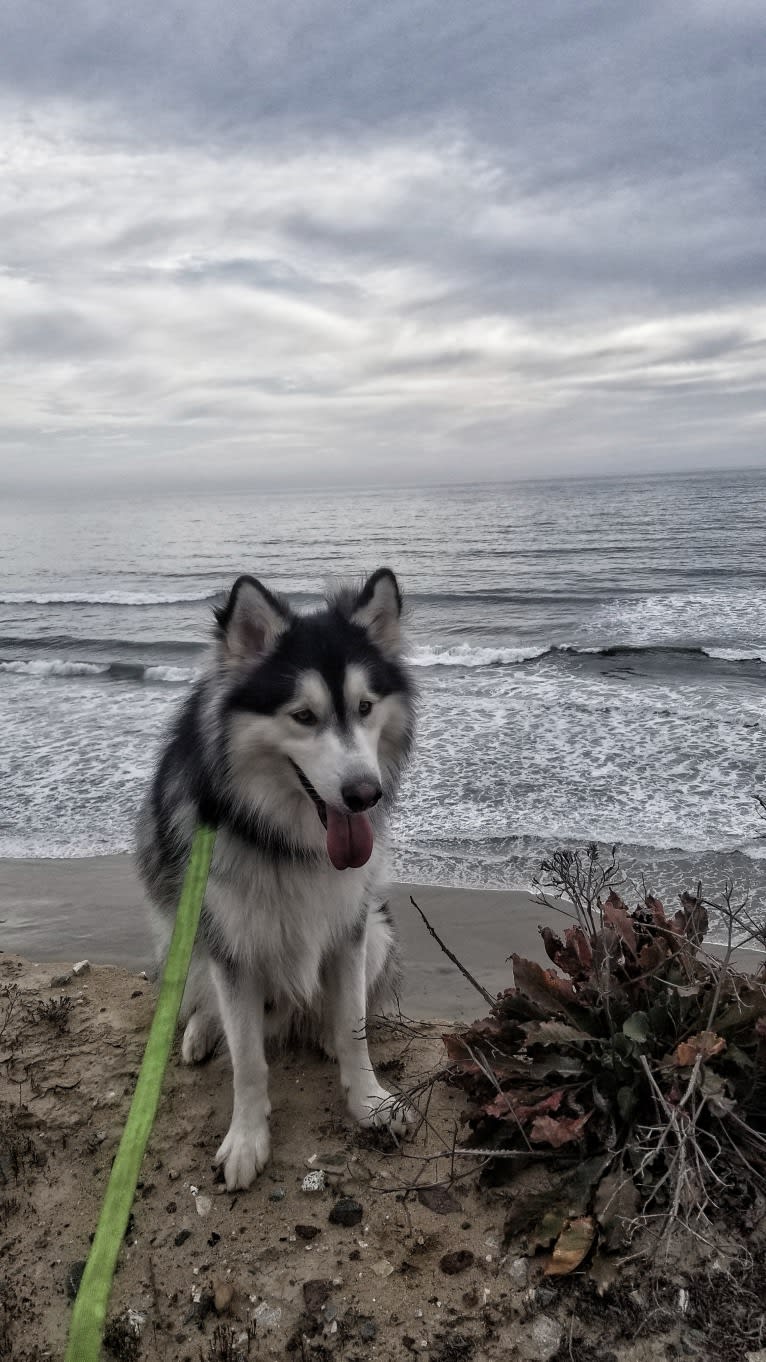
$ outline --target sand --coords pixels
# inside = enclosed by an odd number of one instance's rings
[[[172,1057],[110,1303],[110,1321],[130,1310],[141,1332],[137,1352],[113,1333],[113,1356],[180,1362],[270,1358],[394,1362],[417,1355],[433,1362],[595,1362],[650,1362],[683,1351],[682,1323],[641,1296],[643,1269],[598,1307],[590,1284],[544,1278],[545,1255],[525,1256],[524,1244],[502,1243],[505,1189],[479,1189],[472,1158],[448,1153],[466,1140],[460,1091],[440,1081],[433,1086],[420,1131],[403,1145],[360,1132],[347,1123],[332,1063],[312,1052],[275,1056],[271,1074],[273,1160],[251,1191],[229,1195],[216,1180],[211,1159],[227,1128],[232,1095],[226,1056],[191,1070]],[[84,1260],[125,1118],[152,1014],[153,986],[140,972],[148,962],[148,943],[139,890],[128,858],[0,863],[0,1354],[24,1362],[63,1357],[76,1265]],[[513,950],[544,960],[536,924],[561,919],[523,894],[397,885],[391,895],[408,969],[402,1009],[418,1022],[374,1031],[371,1052],[387,1086],[408,1091],[443,1067],[442,1019],[483,1015],[485,1005],[431,939],[408,901],[411,891],[433,923],[491,993],[512,981],[505,957]],[[329,1215],[342,1195],[359,1203],[358,1224],[333,1224]],[[85,976],[54,984],[62,969],[83,956],[93,963]],[[311,1194],[301,1187],[307,1172],[323,1170],[325,1189]]]
[[[89,959],[93,963],[115,964],[140,969],[151,966],[151,949],[142,891],[129,855],[67,860],[0,860],[0,947],[35,960]],[[404,884],[392,886],[390,901],[401,940],[406,968],[402,1010],[421,1017],[471,1018],[481,1000],[431,939],[409,900],[412,893],[439,933],[491,994],[508,984],[507,956],[515,950],[544,960],[537,924],[542,921],[556,922],[559,916],[537,906],[531,896],[522,892],[458,889]]]
[[[224,1056],[191,1070],[172,1058],[109,1305],[111,1356],[173,1362],[280,1358],[396,1362],[416,1356],[435,1362],[524,1360],[649,1362],[667,1356],[667,1334],[634,1342],[636,1312],[611,1324],[620,1352],[569,1352],[569,1338],[595,1346],[601,1330],[565,1288],[543,1277],[544,1258],[527,1259],[517,1246],[502,1246],[503,1193],[479,1190],[474,1176],[461,1176],[476,1160],[447,1156],[462,1125],[460,1091],[437,1082],[420,1132],[402,1146],[348,1125],[332,1064],[313,1053],[275,1057],[271,1077],[273,1160],[249,1192],[228,1194],[216,1180],[211,1160],[228,1124],[231,1076]],[[73,1293],[120,1137],[152,1012],[152,988],[134,971],[96,965],[84,978],[51,987],[51,968],[4,954],[0,959],[0,1357],[26,1362],[63,1356]],[[443,1064],[440,1025],[373,1035],[372,1049],[382,1080],[405,1089]],[[356,1202],[358,1224],[333,1224],[331,1214],[341,1196]],[[67,1014],[44,1015],[39,1006],[70,996]],[[322,1169],[324,1190],[303,1191],[305,1174]],[[136,1352],[125,1337],[126,1310],[141,1332]]]

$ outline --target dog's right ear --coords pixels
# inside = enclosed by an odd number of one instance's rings
[[[226,661],[234,663],[253,661],[265,657],[274,647],[279,637],[289,626],[292,616],[287,603],[269,592],[260,582],[249,576],[240,576],[233,585],[226,604],[214,610],[217,628],[217,636]]]

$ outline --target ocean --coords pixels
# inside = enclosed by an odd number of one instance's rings
[[[406,595],[408,647],[421,695],[417,753],[404,787],[394,835],[395,872],[403,878],[438,884],[527,888],[544,854],[557,846],[617,842],[625,871],[668,895],[700,879],[711,895],[731,876],[762,905],[766,879],[766,823],[760,818],[755,795],[766,788],[766,473],[730,473],[353,492],[152,494],[85,500],[5,500],[0,515],[0,856],[75,857],[130,849],[135,812],[165,729],[200,663],[210,630],[212,603],[241,571],[253,573],[305,609],[317,602],[327,577],[358,576],[386,563],[396,570]]]

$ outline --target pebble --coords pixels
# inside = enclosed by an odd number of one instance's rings
[[[214,1304],[216,1312],[219,1314],[226,1312],[230,1307],[235,1293],[234,1285],[230,1282],[220,1282],[215,1286],[214,1297]]]
[[[394,1266],[391,1262],[384,1258],[373,1264],[372,1265],[372,1271],[377,1275],[381,1277],[387,1277],[393,1274],[394,1270]]]
[[[521,1290],[527,1286],[529,1274],[529,1265],[528,1260],[524,1257],[517,1257],[510,1261],[507,1266],[506,1270],[513,1286]]]
[[[196,1195],[195,1202],[197,1212],[200,1217],[206,1217],[210,1212],[212,1208],[213,1202],[211,1197],[202,1195]]]
[[[304,1193],[316,1193],[321,1192],[325,1189],[326,1183],[324,1170],[318,1169],[305,1175],[302,1181],[301,1188]]]
[[[176,1247],[182,1246],[191,1236],[191,1231],[187,1229],[181,1229],[176,1235],[174,1239],[174,1243]]]
[[[268,1199],[272,1202],[278,1202],[285,1198],[286,1194],[286,1188],[279,1186],[273,1189],[269,1194]]]
[[[310,1241],[317,1237],[321,1232],[320,1227],[315,1225],[295,1224],[295,1232],[298,1237],[306,1241]]]
[[[560,1349],[562,1338],[562,1329],[556,1320],[546,1315],[539,1315],[533,1322],[528,1332],[526,1341],[527,1355],[531,1362],[550,1362]]]
[[[312,1279],[303,1283],[302,1287],[305,1309],[310,1314],[317,1314],[328,1300],[332,1289],[332,1282],[326,1279]]]
[[[329,1219],[330,1223],[346,1227],[352,1227],[361,1223],[363,1216],[363,1209],[360,1203],[349,1197],[341,1197],[330,1210]]]
[[[76,977],[80,977],[90,973],[91,967],[90,963],[86,958],[74,964],[71,973]]]
[[[67,972],[52,977],[49,986],[51,989],[58,988],[64,988],[71,982],[72,978],[71,972]]]
[[[86,1265],[85,1260],[78,1260],[70,1265],[67,1271],[65,1284],[67,1295],[70,1300],[74,1300],[78,1292],[83,1273]]]
[[[370,1341],[374,1340],[377,1334],[377,1326],[375,1321],[370,1318],[364,1318],[359,1325],[359,1334],[361,1339],[365,1341]]]
[[[280,1325],[282,1313],[281,1307],[270,1307],[267,1302],[263,1302],[253,1311],[253,1318],[256,1322],[258,1327],[264,1331],[268,1331],[276,1328]]]
[[[447,1275],[456,1275],[473,1266],[475,1259],[473,1252],[467,1249],[460,1249],[443,1255],[440,1261],[441,1270]]]

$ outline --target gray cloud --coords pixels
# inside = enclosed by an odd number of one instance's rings
[[[438,0],[244,6],[241,2],[118,6],[75,0],[64,11],[40,0],[0,15],[0,113],[3,123],[3,199],[0,203],[0,334],[5,396],[0,459],[9,481],[171,481],[182,466],[186,478],[349,480],[498,477],[512,474],[764,462],[766,350],[765,186],[761,173],[766,25],[761,6],[748,0],[596,3]]]

